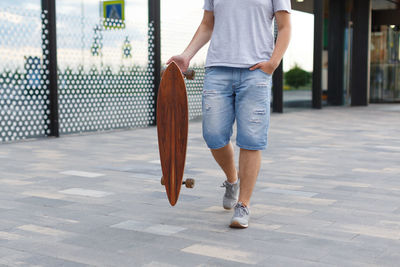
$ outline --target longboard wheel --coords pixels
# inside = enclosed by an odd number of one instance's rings
[[[194,188],[195,182],[195,180],[191,178],[187,178],[184,182],[184,183],[187,189],[188,188]]]
[[[188,70],[184,73],[183,73],[185,78],[189,80],[194,80],[195,76],[195,71],[191,69],[189,70]]]
[[[161,185],[165,185],[165,181],[163,176],[162,176],[160,181],[161,183]]]

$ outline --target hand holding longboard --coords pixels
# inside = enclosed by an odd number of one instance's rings
[[[195,71],[193,69],[189,69],[185,72],[182,72],[182,73],[186,79],[190,80],[194,80],[195,76]],[[163,68],[161,71],[161,75],[162,77],[164,73],[166,69],[166,68]]]

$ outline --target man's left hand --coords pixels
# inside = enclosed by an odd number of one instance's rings
[[[252,71],[256,69],[260,69],[264,72],[268,74],[272,75],[275,70],[277,67],[278,66],[270,61],[263,61],[265,62],[261,62],[251,67],[250,70]]]

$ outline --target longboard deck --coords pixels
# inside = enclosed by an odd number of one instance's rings
[[[158,93],[157,104],[157,127],[159,151],[163,177],[164,177],[166,192],[170,203],[173,207],[177,202],[182,184],[185,162],[187,145],[188,131],[188,104],[186,88],[183,76],[178,66],[173,61],[163,73]]]

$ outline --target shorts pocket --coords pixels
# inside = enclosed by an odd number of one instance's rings
[[[262,73],[268,76],[272,76],[273,75],[265,72],[260,68],[256,69],[258,70]]]
[[[211,72],[214,68],[212,67],[205,67],[205,74],[207,74]]]

